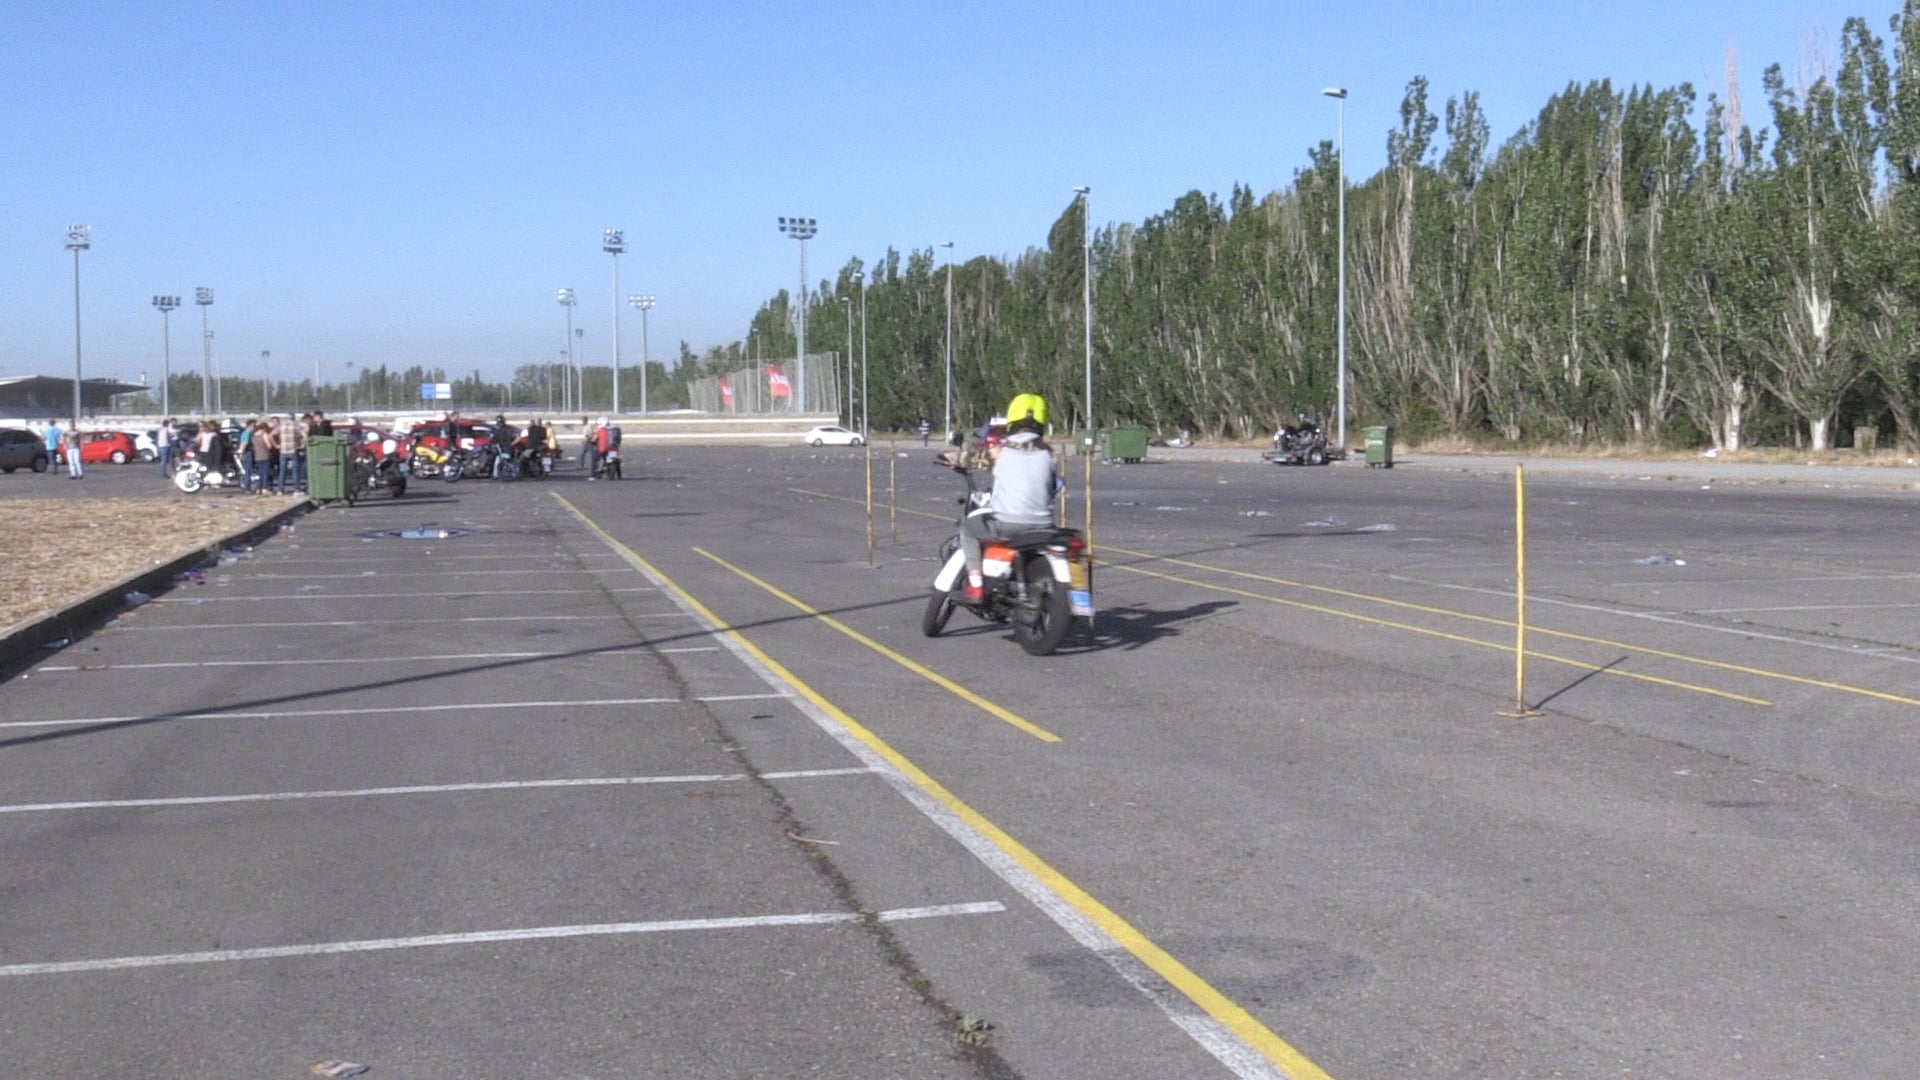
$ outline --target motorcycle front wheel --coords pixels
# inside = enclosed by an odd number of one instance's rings
[[[939,591],[930,596],[921,621],[921,630],[926,637],[936,637],[941,633],[948,622],[956,606],[949,592]]]
[[[203,487],[203,475],[199,470],[190,468],[181,470],[174,475],[174,483],[182,492],[190,494],[196,493]]]
[[[1071,600],[1067,587],[1054,579],[1051,566],[1044,556],[1034,556],[1027,561],[1025,569],[1028,585],[1027,599],[1018,604],[1012,619],[1015,638],[1025,651],[1034,656],[1050,655],[1056,651],[1070,629],[1073,618]]]

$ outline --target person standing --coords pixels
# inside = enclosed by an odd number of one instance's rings
[[[929,445],[931,429],[930,420],[924,416],[919,420],[918,427],[918,432],[922,440],[923,448]]]
[[[174,444],[176,439],[175,418],[167,417],[155,432],[157,455],[161,473],[163,477],[170,475]]]
[[[271,472],[276,439],[274,431],[267,420],[261,420],[251,424],[247,441],[252,453],[254,465],[254,492],[259,495],[269,494],[271,490]],[[282,454],[283,470],[287,455]]]
[[[58,466],[63,459],[63,448],[64,444],[63,433],[56,419],[49,419],[42,433],[49,464],[48,475],[58,476]]]
[[[82,478],[83,472],[81,457],[81,446],[83,438],[76,421],[66,434],[66,458],[70,478],[77,479]]]
[[[272,433],[273,442],[279,453],[278,486],[281,495],[297,493],[301,483],[301,458],[305,445],[305,429],[290,412],[280,417]]]

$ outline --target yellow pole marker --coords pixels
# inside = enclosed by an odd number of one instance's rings
[[[1131,565],[1116,564],[1115,570],[1267,602],[1281,606],[1318,613],[1368,624],[1500,651],[1507,651],[1512,646],[1326,606],[1154,571]],[[1699,693],[1757,706],[1772,706],[1772,701],[1728,691],[1619,669],[1552,654],[1535,652],[1536,658],[1599,674]],[[1502,625],[1498,620],[1484,620]]]
[[[1526,618],[1526,549],[1524,464],[1516,464],[1515,473],[1516,596],[1515,639],[1515,706],[1513,712],[1500,714],[1517,718],[1528,718],[1543,715],[1537,710],[1529,709],[1524,691]]]
[[[761,589],[863,645],[871,650],[957,696],[1011,726],[1045,742],[1061,742],[1060,737],[915,661],[889,648],[799,600],[762,579],[702,548],[694,547],[694,551]]]
[[[1095,552],[1093,546],[1094,528],[1093,461],[1093,445],[1087,445],[1084,466],[1083,499],[1085,556],[1087,561],[1088,588],[1091,592]],[[1093,638],[1096,634],[1095,615],[1088,615],[1088,635]]]
[[[557,494],[553,496],[601,539],[639,567],[693,613],[816,710],[816,722],[837,727],[840,741],[856,754],[891,766],[890,783],[918,807],[938,806],[965,828],[959,831],[939,816],[929,816],[1081,943],[1094,950],[1153,1001],[1190,1037],[1242,1078],[1267,1077],[1276,1068],[1286,1080],[1333,1080],[1325,1071],[1120,916],[938,782],[932,776],[812,688],[737,631],[728,629],[711,610]],[[1162,982],[1192,1003],[1205,1018],[1183,1008],[1154,982]],[[1158,979],[1142,981],[1129,969],[1135,962]],[[1131,960],[1124,964],[1111,953],[1122,949]]]
[[[1356,591],[1230,568],[1167,555],[1122,547],[1114,549],[1117,556],[1196,570],[1475,623],[1506,627],[1508,620]],[[1550,637],[1620,649],[1682,663],[1856,695],[1906,705],[1920,706],[1920,697],[1902,695],[1660,649],[1638,643],[1544,628],[1540,633]],[[1116,569],[1185,584],[1405,630],[1447,636],[1434,631],[1344,611],[1150,571],[1134,565],[1116,564]],[[1693,691],[1760,706],[1772,706],[1769,700],[1679,681],[1638,674],[1535,651],[1535,657],[1599,673]],[[826,492],[795,488],[789,491],[820,498],[851,500]],[[923,511],[908,512],[934,520],[941,516]],[[1478,645],[1490,645],[1474,639],[1458,638]]]

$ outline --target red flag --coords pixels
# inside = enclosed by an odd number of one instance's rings
[[[728,377],[723,376],[718,379],[718,386],[723,405],[730,408],[734,402],[734,394]]]
[[[791,388],[790,383],[782,368],[768,365],[766,369],[771,397],[791,397]]]

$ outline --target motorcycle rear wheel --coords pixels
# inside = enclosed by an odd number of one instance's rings
[[[926,637],[937,637],[944,629],[956,606],[950,593],[941,590],[930,596],[921,621],[921,630]]]
[[[1033,556],[1027,562],[1025,568],[1028,592],[1027,599],[1019,604],[1012,617],[1015,639],[1029,655],[1042,656],[1050,655],[1056,651],[1069,631],[1073,620],[1071,598],[1065,585],[1054,579],[1050,563],[1044,556]]]
[[[182,469],[174,475],[174,483],[182,492],[190,494],[196,493],[203,487],[203,475],[198,470],[190,469]]]

